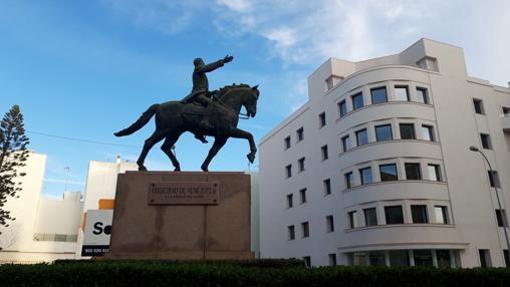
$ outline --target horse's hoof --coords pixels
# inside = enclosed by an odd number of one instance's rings
[[[138,170],[142,172],[146,172],[147,170],[147,168],[145,166],[141,165],[139,165]]]
[[[180,172],[181,171],[180,167],[177,167],[173,170],[176,172]]]
[[[201,167],[202,171],[207,172],[208,172],[208,168],[204,166]]]
[[[251,153],[247,155],[247,157],[250,163],[253,163],[255,158],[255,155]]]

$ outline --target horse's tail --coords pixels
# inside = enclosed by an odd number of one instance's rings
[[[113,134],[116,136],[119,137],[129,135],[135,132],[143,127],[152,117],[156,112],[159,107],[159,104],[155,104],[151,106],[140,116],[140,117],[137,121],[127,128]]]

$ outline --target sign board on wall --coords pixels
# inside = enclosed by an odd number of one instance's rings
[[[86,222],[84,230],[84,235],[81,256],[102,256],[109,251],[110,240],[112,220],[113,216],[113,210],[109,209],[110,210],[87,210],[86,217]]]

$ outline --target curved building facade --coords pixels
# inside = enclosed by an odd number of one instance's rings
[[[505,208],[510,202],[507,194],[510,183],[510,93],[509,87],[499,87],[467,75],[462,49],[423,38],[399,54],[358,62],[329,59],[308,77],[309,100],[262,139],[260,145],[261,257],[302,257],[312,265],[425,265],[463,267],[486,266],[504,266],[509,262],[504,231],[507,222]],[[474,144],[487,156],[493,169],[491,173],[480,155],[467,149]],[[502,208],[497,204],[496,191],[502,201]]]

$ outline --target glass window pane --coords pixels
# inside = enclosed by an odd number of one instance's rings
[[[410,265],[409,258],[409,252],[406,250],[391,250],[389,252],[390,266],[408,266]]]
[[[408,87],[406,86],[395,86],[395,97],[397,101],[409,101],[408,91]]]
[[[377,217],[376,208],[366,208],[368,209],[364,209],[365,221],[365,225],[368,226],[374,226],[378,225]]]
[[[427,206],[425,205],[411,205],[411,210],[413,223],[428,223]]]
[[[370,167],[365,168],[361,169],[360,168],[360,172],[361,184],[368,184],[372,183],[372,172]]]
[[[398,177],[396,164],[388,164],[384,165],[380,165],[379,167],[380,169],[380,173],[381,181],[389,181],[398,180]]]
[[[399,127],[400,127],[400,131],[401,139],[413,139],[417,138],[415,136],[414,124],[400,124]]]
[[[434,209],[436,219],[436,223],[444,224],[448,224],[448,220],[447,207],[445,206],[435,206]]]
[[[384,266],[386,265],[385,260],[385,253],[381,251],[372,251],[374,252],[369,252],[369,265],[372,266]]]
[[[433,181],[441,181],[441,176],[440,172],[439,165],[432,164],[428,164],[428,167],[429,179]]]
[[[345,100],[341,101],[338,105],[340,116],[341,117],[345,116],[346,113],[347,115],[347,106]]]
[[[428,104],[429,102],[428,100],[427,89],[423,88],[417,88],[416,91],[417,101],[423,103]]]
[[[386,87],[381,87],[372,89],[371,88],[371,92],[372,104],[387,102],[387,96]]]
[[[454,266],[451,266],[451,261],[450,250],[436,250],[437,263],[439,268],[443,268],[452,267]]]
[[[413,251],[414,255],[415,266],[433,266],[432,251],[430,250],[415,250]]]
[[[327,179],[323,181],[324,191],[325,195],[327,195],[331,194],[331,180],[329,179]]]
[[[349,228],[352,228],[350,229],[357,227],[356,215],[356,211],[352,211],[348,213],[349,223]]]
[[[368,143],[368,137],[367,130],[365,129],[361,130],[356,132],[357,144],[358,146],[363,145]]]
[[[405,163],[406,179],[409,180],[421,180],[421,171],[420,164],[418,163]]]
[[[432,126],[424,125],[423,124],[421,128],[421,132],[422,138],[423,140],[434,141],[433,132]]]
[[[376,140],[379,141],[393,140],[391,125],[389,124],[385,125],[375,126],[376,136]]]
[[[367,264],[367,253],[354,253],[353,256],[353,265],[356,266],[366,266]]]
[[[477,99],[473,99],[474,109],[475,109],[475,113],[480,114],[484,114],[483,104],[482,100]]]
[[[385,209],[386,224],[404,224],[402,207],[399,205],[397,206],[386,206]]]
[[[345,136],[341,138],[343,151],[346,152],[348,149],[349,151],[350,145],[350,138],[347,134],[347,136]]]
[[[358,94],[352,96],[353,107],[353,111],[354,110],[358,109],[364,106],[363,98],[362,93],[358,93]]]
[[[349,172],[344,175],[345,176],[346,188],[348,189],[352,187],[353,183],[353,176],[352,172]]]

